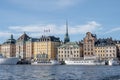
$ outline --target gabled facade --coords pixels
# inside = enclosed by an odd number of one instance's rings
[[[31,38],[25,33],[19,37],[16,42],[16,56],[20,58],[21,59],[26,59],[27,58],[26,53],[26,41],[27,41]]]
[[[83,50],[83,55],[86,56],[95,56],[95,46],[94,46],[96,39],[96,35],[91,34],[93,33],[87,32],[85,38],[84,37]]]

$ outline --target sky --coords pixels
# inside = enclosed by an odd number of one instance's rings
[[[0,43],[2,43],[9,39],[11,34],[13,34],[15,39],[17,39],[25,32],[31,37],[35,38],[39,38],[43,35],[60,37],[60,40],[64,40],[65,31],[66,27],[66,20],[68,23],[68,27],[70,39],[72,42],[75,41],[79,41],[83,39],[85,36],[87,31],[97,35],[97,38],[104,38],[111,37],[115,40],[120,40],[120,8],[120,0],[0,0]],[[50,32],[44,32],[44,30],[50,30]]]

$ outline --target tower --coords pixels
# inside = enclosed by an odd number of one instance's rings
[[[64,39],[64,43],[70,42],[69,36],[68,33],[68,22],[66,20],[66,33]]]
[[[13,39],[13,34],[11,34],[11,39]]]

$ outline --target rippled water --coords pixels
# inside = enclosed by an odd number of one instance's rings
[[[0,80],[120,80],[120,66],[69,66],[65,65],[51,66],[39,66],[23,65],[0,65]]]

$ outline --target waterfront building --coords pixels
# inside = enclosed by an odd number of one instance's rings
[[[80,45],[75,42],[67,42],[67,43],[62,45],[58,47],[58,60],[60,61],[64,61],[68,59],[78,59],[83,56],[82,55],[80,48],[82,47],[78,46]]]
[[[36,59],[40,61],[50,61],[52,58],[52,60],[56,59],[57,53],[57,48],[60,44],[60,42],[59,38],[52,36],[42,36],[40,39],[34,42],[34,47],[33,51],[34,49],[33,55],[34,53],[34,59]]]
[[[1,52],[3,56],[8,58],[9,57],[15,57],[16,55],[16,44],[15,46],[16,41],[13,37],[13,35],[11,35],[10,39],[9,39],[2,44],[1,47]]]
[[[120,41],[119,40],[115,40],[114,43],[116,45],[117,51],[117,58],[119,58],[120,60]]]
[[[35,42],[39,39],[35,38],[30,38],[30,39],[26,41],[26,59],[30,60],[34,58],[34,42]]]
[[[95,54],[95,49],[94,45],[96,40],[96,35],[94,34],[89,33],[91,32],[87,32],[85,38],[84,37],[83,50],[83,56],[94,56]]]
[[[21,59],[26,59],[27,58],[26,53],[26,40],[27,42],[30,38],[24,31],[24,34],[19,37],[16,42],[16,56],[20,58]]]
[[[98,39],[95,43],[95,52],[97,57],[102,60],[114,58],[118,57],[117,56],[117,50],[116,46],[113,42],[112,38],[108,38],[106,39]]]

